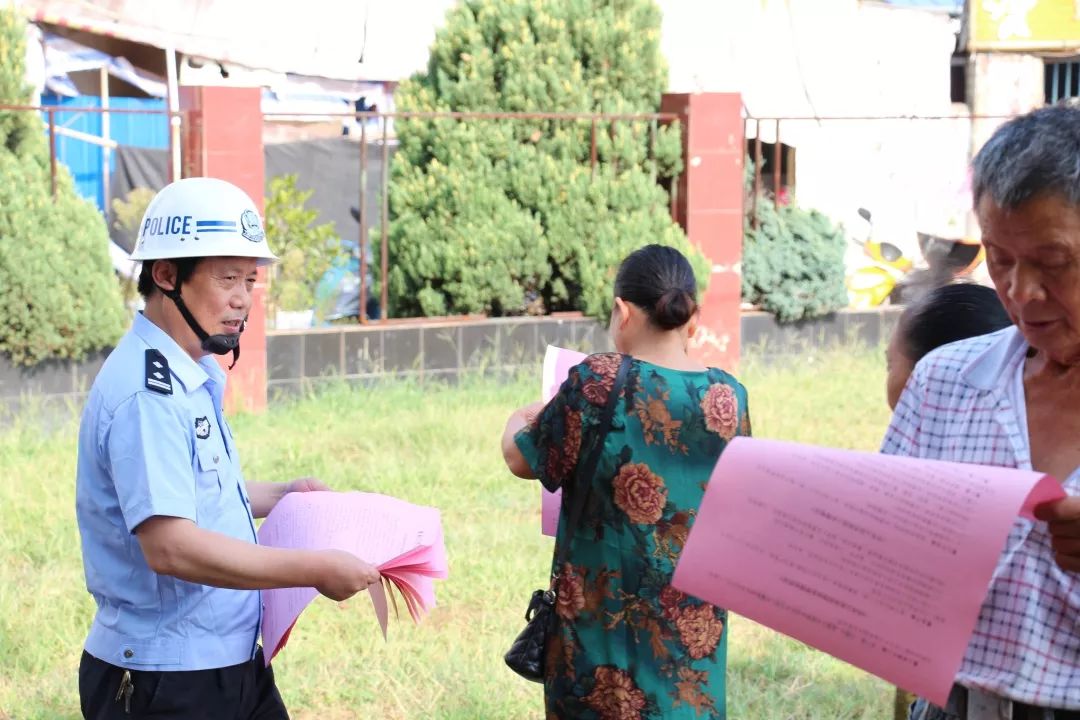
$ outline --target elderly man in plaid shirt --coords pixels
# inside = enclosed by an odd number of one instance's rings
[[[945,346],[919,362],[900,400],[883,445],[883,453],[1038,470],[1059,478],[1070,498],[1040,507],[1038,523],[1017,518],[996,568],[947,706],[942,709],[920,699],[912,707],[909,720],[1080,720],[1080,107],[1052,106],[1015,119],[1000,127],[974,160],[974,200],[993,282],[1015,326],[992,334]]]

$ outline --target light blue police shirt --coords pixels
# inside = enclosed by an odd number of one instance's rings
[[[98,607],[85,646],[86,651],[100,660],[130,669],[175,671],[217,668],[243,663],[254,656],[261,617],[261,601],[259,592],[208,587],[155,573],[148,567],[135,533],[140,523],[156,515],[190,519],[200,527],[248,542],[257,542],[250,504],[231,433],[221,411],[226,375],[211,356],[196,362],[163,331],[140,313],[105,363],[91,389],[82,417],[78,447],[76,505],[87,587]],[[148,389],[146,349],[157,349],[169,363],[172,395]]]

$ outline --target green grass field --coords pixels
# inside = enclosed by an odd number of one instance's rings
[[[507,384],[473,381],[454,388],[403,383],[369,390],[326,389],[317,396],[275,408],[260,417],[239,417],[232,423],[248,479],[284,481],[300,475],[318,475],[336,489],[373,490],[442,509],[452,576],[437,586],[439,606],[416,628],[405,617],[391,623],[389,642],[383,642],[366,596],[339,605],[320,597],[304,615],[275,666],[281,690],[295,718],[458,718],[542,718],[542,690],[510,673],[501,656],[520,627],[527,595],[545,581],[552,541],[539,535],[539,486],[510,477],[503,467],[497,444],[508,411],[538,396],[539,371]],[[75,423],[42,433],[39,422],[30,421],[0,433],[0,718],[78,718],[76,674],[81,645],[92,614],[92,601],[85,591],[74,511]],[[748,359],[738,373],[749,389],[755,435],[852,448],[875,449],[886,426],[882,354],[876,350],[836,350],[793,359],[787,367],[763,367]],[[738,617],[730,624],[729,717],[736,720],[891,718],[891,688],[879,680]]]

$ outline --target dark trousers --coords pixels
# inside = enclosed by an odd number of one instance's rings
[[[105,662],[83,652],[79,670],[79,688],[82,714],[86,720],[131,720],[135,718],[202,720],[288,720],[288,714],[275,684],[272,667],[264,667],[262,649],[252,661],[224,668],[192,671],[130,671],[130,681],[133,686],[128,703],[123,695],[117,696],[124,681],[124,669]]]

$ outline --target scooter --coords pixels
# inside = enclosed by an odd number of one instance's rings
[[[954,278],[970,275],[985,258],[984,248],[979,240],[968,238],[957,238],[951,239],[928,233],[917,232],[917,236],[920,252],[926,260],[931,271],[940,272]]]
[[[905,255],[902,249],[891,242],[874,240],[872,216],[869,210],[860,207],[857,214],[867,222],[867,231],[862,241],[852,238],[852,242],[863,250],[866,263],[849,273],[845,280],[851,307],[861,309],[878,306],[888,302],[897,286],[913,267],[913,261]]]
[[[862,249],[869,262],[848,274],[846,281],[851,307],[863,309],[893,302],[904,304],[907,300],[905,288],[916,286],[928,277],[943,283],[971,275],[985,259],[985,250],[979,240],[970,238],[946,238],[936,234],[920,232],[916,233],[920,253],[926,264],[926,269],[912,274],[913,263],[896,244],[873,240],[871,213],[863,207],[857,212],[867,222],[869,230],[862,242],[851,240]]]

